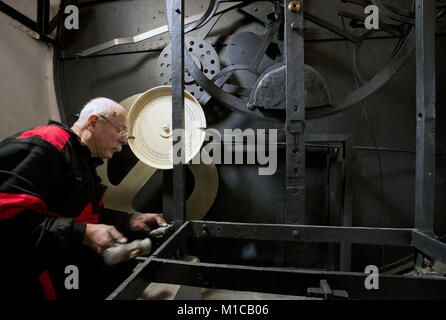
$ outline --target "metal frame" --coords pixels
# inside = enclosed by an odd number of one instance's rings
[[[180,260],[187,251],[188,239],[208,240],[212,238],[321,243],[341,243],[343,250],[343,269],[349,270],[351,243],[410,247],[419,252],[419,260],[424,255],[446,264],[446,244],[434,239],[433,227],[435,172],[435,42],[435,0],[416,0],[417,80],[417,140],[415,229],[351,227],[351,214],[344,214],[343,220],[344,226],[319,226],[296,224],[254,224],[202,221],[190,221],[185,223],[150,257],[137,266],[132,275],[111,294],[107,299],[136,299],[151,281],[203,287],[255,291],[296,295],[319,292],[326,298],[334,297],[334,291],[355,299],[443,299],[446,291],[446,278],[433,276],[424,277],[379,275],[379,290],[366,290],[364,283],[367,274],[354,272],[343,272],[308,270],[272,267],[260,267],[184,261]],[[304,182],[304,172],[294,170],[302,170],[302,162],[296,164],[296,149],[301,151],[304,160],[305,152],[302,142],[305,127],[304,116],[304,105],[297,89],[303,86],[303,78],[296,75],[303,75],[303,60],[302,13],[294,16],[287,11],[288,1],[284,1],[285,7],[285,42],[287,46],[286,61],[294,61],[287,68],[287,111],[286,134],[287,162],[287,188],[294,192]],[[287,223],[301,221],[293,210],[302,208],[302,196],[290,198],[287,191]],[[297,30],[298,42],[302,45],[299,49],[290,40],[290,34]],[[173,28],[172,34],[183,36],[183,28]],[[346,199],[346,203],[351,207],[351,199]],[[312,288],[320,286],[320,290]]]
[[[39,34],[39,39],[45,42],[55,45],[55,40],[48,37],[47,35],[53,31],[61,17],[60,12],[64,10],[59,10],[59,13],[49,22],[49,14],[50,4],[49,0],[37,0],[37,13],[36,22],[21,13],[17,10],[0,0],[0,11],[1,11],[24,25],[25,26],[38,34]]]
[[[330,215],[331,222],[330,225],[335,225],[340,221],[342,226],[352,226],[353,213],[352,210],[353,200],[352,183],[354,152],[354,145],[352,136],[345,134],[306,134],[306,143],[317,142],[327,143],[336,142],[343,144],[341,146],[343,155],[340,157],[344,159],[345,164],[342,169],[343,171],[343,194],[344,194],[342,215],[339,220],[334,217]],[[351,242],[345,241],[340,244],[340,261],[339,270],[344,271],[351,271]],[[332,256],[334,250],[330,249]],[[339,207],[335,205],[332,207]]]
[[[237,223],[202,221],[188,221],[153,254],[136,267],[132,275],[115,290],[107,299],[137,299],[150,282],[170,283],[201,287],[264,292],[272,293],[304,296],[310,287],[318,287],[321,280],[325,280],[333,289],[346,291],[350,299],[443,299],[446,288],[446,278],[433,276],[420,277],[379,275],[379,290],[367,290],[364,285],[367,274],[355,272],[341,272],[295,269],[272,267],[261,267],[185,261],[179,260],[187,251],[187,240],[191,238],[206,240],[211,238],[280,241],[290,242],[337,243],[347,242],[361,244],[411,247],[441,261],[446,262],[446,244],[434,239],[427,234],[417,229],[337,227],[323,226]]]

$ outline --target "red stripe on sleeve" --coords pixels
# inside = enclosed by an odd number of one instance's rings
[[[97,224],[99,221],[99,216],[98,214],[94,214],[92,210],[92,203],[90,202],[84,209],[80,215],[73,220],[76,222],[84,222],[92,224]]]
[[[48,272],[47,269],[40,274],[39,279],[41,283],[47,300],[56,300],[56,295],[54,287]]]
[[[48,211],[45,202],[41,199],[31,195],[23,194],[0,193],[0,221],[11,218],[19,213],[24,210],[31,209],[39,212],[46,215],[57,217],[63,217],[62,215],[52,212]]]
[[[37,136],[49,142],[53,145],[59,150],[63,150],[62,149],[70,138],[70,134],[61,128],[56,126],[39,126],[33,129],[24,132],[16,139],[21,139],[28,138],[33,136]]]

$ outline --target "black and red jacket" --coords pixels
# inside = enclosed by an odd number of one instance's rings
[[[81,247],[84,237],[86,223],[101,223],[113,225],[126,236],[131,233],[128,214],[103,208],[102,197],[106,188],[101,184],[95,168],[103,162],[99,158],[92,158],[89,148],[82,144],[76,134],[63,124],[51,120],[47,126],[40,126],[11,136],[0,142],[0,246],[3,256],[1,264],[5,270],[0,273],[0,279],[8,280],[10,272],[19,277],[17,270],[24,274],[22,280],[40,275],[42,282],[42,273],[48,268],[47,264],[58,257],[61,252],[66,252]]]

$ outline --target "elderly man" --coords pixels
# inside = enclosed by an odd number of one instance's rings
[[[103,208],[102,198],[105,189],[96,173],[96,167],[103,163],[102,159],[109,159],[126,144],[127,120],[125,109],[117,103],[107,98],[96,98],[87,103],[81,111],[78,121],[71,128],[51,120],[47,126],[41,126],[13,135],[0,142],[0,230],[2,257],[0,277],[2,292],[6,297],[67,298],[104,298],[109,292],[115,279],[106,279],[112,275],[110,268],[106,268],[100,256],[116,242],[124,243],[137,232],[149,234],[153,229],[166,224],[164,220],[156,214],[142,214],[132,215]],[[67,285],[67,270],[77,270],[77,285]]]

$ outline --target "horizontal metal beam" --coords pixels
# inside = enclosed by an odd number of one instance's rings
[[[440,260],[441,262],[446,263],[446,244],[418,230],[414,230],[412,233],[412,246],[424,254],[436,260]]]
[[[407,246],[411,245],[412,229],[380,228],[350,227],[325,226],[305,225],[271,224],[259,224],[243,223],[200,221],[191,221],[190,223],[194,236],[198,238],[225,238],[255,240],[284,241],[322,243],[337,243],[347,241],[351,243],[361,244],[384,245]]]
[[[293,270],[281,268],[272,268],[192,262],[153,258],[150,262],[154,282],[161,283],[181,284],[191,286],[271,293],[301,296],[306,296],[308,288],[319,287],[320,280],[326,280],[332,290],[347,290],[350,299],[443,299],[446,288],[446,278],[440,277],[423,277],[379,275],[378,289],[366,289],[365,284],[366,277],[370,274],[348,272],[350,273],[306,270]]]

